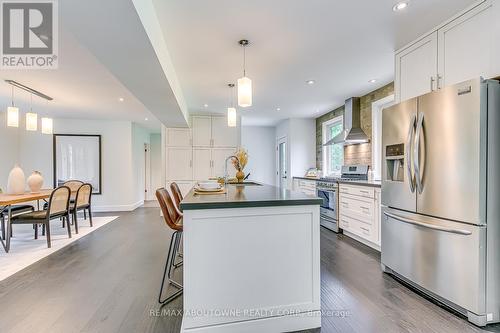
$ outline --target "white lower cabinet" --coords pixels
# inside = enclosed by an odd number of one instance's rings
[[[317,195],[316,186],[316,181],[314,180],[301,179],[295,178],[294,181],[293,186],[293,190],[296,191],[301,192],[304,194],[311,196],[315,196]]]
[[[345,231],[355,235],[361,240],[366,240],[365,244],[378,249],[380,248],[380,189],[378,188],[353,185],[348,185],[340,184],[339,189],[339,227]]]

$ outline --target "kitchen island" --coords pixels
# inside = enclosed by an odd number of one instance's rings
[[[244,185],[227,185],[227,193],[214,195],[199,195],[192,190],[180,204],[184,214],[183,253],[184,314],[182,324],[182,332],[285,332],[321,327],[320,300],[320,234],[319,207],[321,199],[267,185],[251,183]]]

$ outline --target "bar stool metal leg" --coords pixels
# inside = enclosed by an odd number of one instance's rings
[[[178,245],[178,242],[182,233],[178,231],[173,233],[170,242],[170,244],[164,271],[162,279],[160,291],[158,301],[162,306],[170,302],[179,296],[183,293],[183,289],[182,285],[172,280],[171,275],[172,270],[172,266],[174,266],[174,262]],[[168,277],[169,283],[180,289],[170,296],[162,300],[162,295],[166,277]]]

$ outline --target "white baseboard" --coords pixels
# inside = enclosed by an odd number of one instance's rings
[[[141,200],[137,202],[132,204],[126,205],[105,205],[101,206],[97,205],[92,207],[92,211],[95,212],[125,212],[132,211],[136,209],[144,204],[144,200]]]

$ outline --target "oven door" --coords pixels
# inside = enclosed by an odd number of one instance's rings
[[[317,196],[322,199],[322,203],[320,205],[320,211],[321,215],[333,220],[338,221],[337,214],[337,189],[327,189],[317,188]]]

